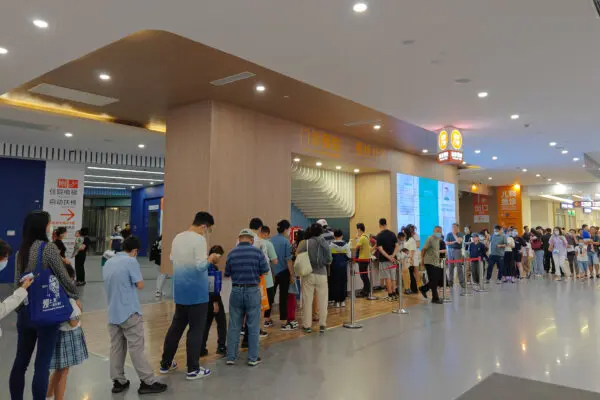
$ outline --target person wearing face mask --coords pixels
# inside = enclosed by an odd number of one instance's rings
[[[513,228],[512,235],[513,239],[515,243],[513,250],[513,257],[515,265],[514,276],[515,279],[525,279],[527,276],[522,264],[523,256],[522,252],[526,245],[525,241],[518,234],[518,230]]]
[[[32,283],[34,279],[28,278],[22,282],[20,287],[10,296],[0,303],[0,320],[9,314],[21,304],[27,297],[27,289]],[[8,264],[8,258],[11,253],[11,247],[4,241],[0,239],[0,272],[6,268]],[[0,329],[0,337],[2,336],[2,332]]]
[[[494,233],[490,239],[490,249],[489,264],[487,270],[486,283],[489,283],[492,277],[494,266],[497,266],[498,272],[497,283],[501,283],[501,280],[503,276],[504,264],[504,257],[505,249],[507,241],[505,236],[500,225],[496,225],[494,228]]]
[[[138,262],[136,258],[140,248],[140,241],[136,238],[131,236],[124,240],[122,248],[124,250],[108,260],[102,270],[103,279],[107,302],[108,330],[111,344],[110,357],[110,377],[113,382],[112,393],[120,393],[128,389],[130,385],[130,381],[126,379],[124,366],[127,350],[134,368],[141,382],[137,393],[142,394],[162,393],[167,389],[167,385],[160,382],[154,373],[144,353],[144,324],[137,290],[144,289],[144,283]]]
[[[544,269],[544,257],[545,253],[544,249],[544,245],[541,239],[542,235],[543,235],[541,227],[537,227],[535,231],[532,230],[530,238],[530,242],[532,250],[534,253],[534,259],[533,266],[535,277],[539,279],[543,277]]]
[[[421,251],[421,264],[426,269],[429,281],[427,285],[425,285],[420,288],[423,295],[425,298],[427,291],[431,290],[432,294],[432,304],[443,304],[443,301],[439,298],[438,287],[442,282],[443,276],[443,272],[440,261],[440,244],[443,240],[442,229],[439,225],[434,228],[434,233],[426,240]]]
[[[564,268],[564,263],[565,265],[567,254],[567,241],[559,227],[555,227],[549,242],[549,251],[551,252],[554,263],[555,269],[555,281],[562,281],[561,271],[562,269],[564,273],[568,278],[570,275],[568,269]]]
[[[565,236],[567,240],[567,258],[571,274],[574,278],[577,274],[576,255],[576,247],[578,244],[575,230],[571,228]]]
[[[472,235],[472,240],[468,247],[468,257],[472,259],[480,258],[480,261],[471,261],[471,271],[473,279],[474,284],[477,284],[481,289],[481,281],[484,277],[480,277],[480,263],[483,263],[483,259],[485,258],[487,250],[485,246],[481,241],[480,236],[475,234],[476,235]]]
[[[512,229],[509,229],[506,234],[506,245],[504,249],[504,267],[502,276],[501,283],[506,282],[514,282],[515,272],[516,271],[514,258],[513,251],[515,247],[515,242],[513,237],[513,233]]]
[[[446,237],[446,242],[449,261],[456,260],[460,260],[462,257],[462,246],[464,239],[464,235],[459,232],[459,225],[455,222],[452,226],[452,232],[448,233]],[[465,286],[463,271],[463,263],[450,263],[448,271],[448,284],[451,288],[453,286],[454,272],[456,266],[458,266],[458,276],[461,287]]]

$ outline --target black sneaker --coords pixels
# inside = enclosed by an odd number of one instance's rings
[[[259,356],[256,360],[252,361],[248,361],[248,365],[253,367],[258,365],[262,363],[262,360]]]
[[[267,338],[269,335],[269,333],[265,331],[261,330],[260,329],[259,337],[262,339]]]
[[[120,393],[126,390],[130,387],[130,382],[128,379],[127,382],[123,384],[116,380],[114,380],[113,383],[112,393],[116,394],[119,393]]]
[[[223,347],[218,347],[217,351],[216,352],[217,355],[223,356],[223,357],[227,355],[227,350],[226,346],[221,346]]]
[[[207,349],[206,348],[202,350],[200,356],[200,357],[204,357],[208,355],[209,353]]]
[[[166,391],[168,386],[166,384],[159,382],[154,382],[153,384],[149,385],[143,382],[142,381],[138,390],[138,394],[142,395],[145,394],[154,394],[161,393]]]
[[[422,295],[425,299],[428,299],[427,292],[427,290],[423,286],[420,288],[419,289]]]
[[[444,302],[440,299],[436,299],[438,300],[432,300],[432,302],[430,303],[435,304],[444,304]]]
[[[310,328],[303,327],[303,332],[307,334],[308,334],[312,333],[312,328],[308,327]]]
[[[324,326],[320,326],[319,331],[321,334],[325,333],[326,329],[326,327]]]

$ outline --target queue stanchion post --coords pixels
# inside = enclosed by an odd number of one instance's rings
[[[363,328],[361,324],[356,323],[355,306],[356,299],[355,286],[355,281],[356,275],[354,265],[356,260],[349,260],[350,265],[351,287],[351,298],[350,311],[350,315],[351,321],[344,323],[343,327],[350,329],[358,329]]]
[[[373,274],[373,270],[372,265],[373,267],[373,262],[371,259],[369,262],[368,273],[370,282],[370,286],[369,295],[366,300],[378,300],[378,296],[377,298],[373,293],[374,279]]]
[[[484,263],[480,256],[479,258],[478,256],[479,269],[480,273],[479,274],[479,292],[486,292],[489,290],[485,289],[484,267]]]
[[[445,259],[442,263],[443,268],[443,288],[442,299],[443,303],[450,303],[452,302],[451,298],[450,298],[446,296],[447,284],[447,267],[448,261],[449,260]]]
[[[399,300],[398,309],[392,311],[393,313],[401,315],[405,315],[409,314],[408,310],[405,309],[403,303],[403,282],[402,265],[400,262],[397,266],[397,271],[398,293],[398,298]]]
[[[467,296],[465,297],[473,296],[473,293],[469,290],[466,280],[467,282],[467,266],[468,264],[470,268],[470,263],[469,259],[465,258],[462,260],[458,260],[459,262],[462,261],[463,265],[463,286],[461,291],[460,296]]]

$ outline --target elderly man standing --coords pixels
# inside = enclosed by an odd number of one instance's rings
[[[452,232],[448,233],[446,237],[446,242],[448,254],[448,259],[449,261],[462,259],[462,245],[464,237],[462,233],[459,232],[459,226],[456,222],[452,226]],[[458,271],[459,279],[461,287],[465,288],[465,284],[463,270],[463,263],[450,263],[449,268],[449,273],[448,282],[449,286],[453,286],[453,283],[455,266],[458,265]]]
[[[239,234],[239,244],[228,254],[225,270],[225,277],[231,277],[232,283],[229,305],[229,328],[227,336],[227,365],[234,365],[238,356],[240,334],[245,315],[248,328],[248,366],[254,366],[259,365],[262,361],[258,354],[259,350],[260,316],[261,312],[261,295],[259,287],[260,276],[270,273],[270,268],[263,252],[254,246],[255,233],[249,229],[243,229]]]
[[[420,290],[425,293],[428,289],[432,291],[432,303],[437,304],[443,304],[443,301],[439,297],[437,289],[441,282],[443,277],[443,272],[440,261],[440,244],[442,241],[442,229],[440,226],[436,226],[432,235],[427,238],[421,251],[421,265],[425,266],[429,280],[427,287],[421,287]]]

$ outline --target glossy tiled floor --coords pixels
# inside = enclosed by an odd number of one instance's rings
[[[242,365],[227,367],[220,361],[211,364],[215,374],[204,381],[187,383],[180,372],[165,379],[171,386],[167,395],[152,397],[158,399],[188,399],[192,396],[205,399],[351,399],[386,398],[454,399],[470,389],[480,380],[494,372],[600,392],[600,381],[596,378],[600,372],[600,323],[599,292],[594,282],[555,282],[540,280],[523,283],[491,287],[490,292],[469,297],[455,296],[453,303],[444,306],[424,304],[411,307],[408,317],[390,314],[365,321],[363,330],[351,331],[342,328],[332,329],[322,336],[314,335],[274,345],[261,354],[266,363],[253,369]],[[93,357],[82,366],[74,369],[69,379],[68,399],[111,399],[107,360],[99,357]],[[7,380],[15,344],[14,318],[2,321],[4,336],[0,341],[0,376]],[[139,397],[132,389],[127,395],[118,398],[133,399]],[[8,398],[6,390],[1,389],[0,399]],[[136,382],[134,371],[128,370],[130,377]],[[85,298],[91,304],[99,301]],[[97,296],[88,291],[86,296]]]

